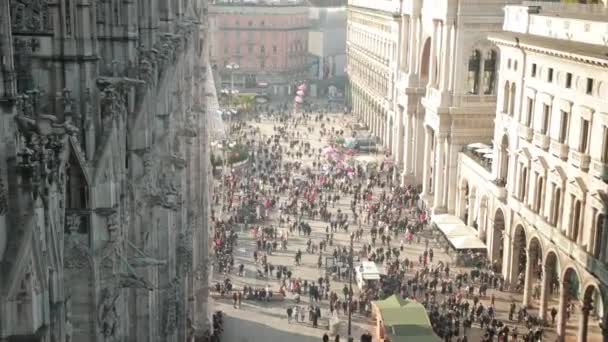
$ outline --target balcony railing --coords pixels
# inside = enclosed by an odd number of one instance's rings
[[[590,156],[574,150],[570,151],[569,159],[574,166],[584,171],[588,171],[590,164]]]
[[[561,143],[557,141],[551,141],[550,146],[550,153],[555,156],[565,161],[568,157],[568,149],[569,149],[568,145]]]
[[[591,163],[590,173],[595,177],[603,181],[608,183],[608,164],[598,160],[592,160]]]
[[[473,151],[465,147],[466,148],[463,148],[462,152],[466,155],[489,172],[493,171],[492,170],[492,160],[490,159],[484,158]]]
[[[546,151],[549,147],[549,137],[539,132],[535,132],[534,135],[533,139],[534,145]]]
[[[529,127],[525,125],[521,124],[520,123],[518,132],[520,137],[528,141],[531,141],[533,136],[533,130]]]

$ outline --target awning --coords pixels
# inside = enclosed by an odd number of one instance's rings
[[[431,216],[431,220],[444,235],[455,249],[485,249],[486,247],[484,242],[477,237],[477,231],[473,228],[468,226],[459,218],[453,215],[445,214]]]
[[[486,247],[484,243],[476,237],[460,236],[450,237],[450,242],[455,248],[460,250],[469,249],[485,249]]]

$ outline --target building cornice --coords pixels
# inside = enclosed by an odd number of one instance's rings
[[[579,42],[567,42],[568,46],[566,47],[563,40],[545,37],[540,37],[526,34],[500,33],[489,35],[488,39],[496,44],[516,48],[520,48],[529,51],[570,60],[574,62],[582,63],[605,68],[608,68],[608,47],[602,51],[603,47]]]

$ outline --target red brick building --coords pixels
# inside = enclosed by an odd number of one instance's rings
[[[268,87],[270,93],[276,95],[289,95],[293,85],[306,77],[308,65],[307,58],[309,21],[307,4],[300,2],[275,2],[268,3],[251,3],[217,2],[210,7],[211,61],[216,67],[221,78],[221,88],[230,87],[231,71],[225,66],[234,62],[239,68],[233,71],[234,82],[236,89]]]

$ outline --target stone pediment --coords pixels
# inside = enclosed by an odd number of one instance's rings
[[[32,248],[34,244],[32,230],[27,233],[28,237],[25,241],[26,243],[18,253],[12,274],[9,275],[8,292],[8,296],[9,300],[24,300],[28,298],[31,298],[34,293],[40,293],[44,284],[40,283],[45,281],[46,277],[42,276],[41,267],[37,261],[36,254],[37,246],[36,248]]]
[[[539,174],[543,174],[547,173],[548,165],[544,157],[540,156],[537,156],[537,157],[533,159],[533,169],[539,173]]]
[[[88,185],[92,184],[91,183],[91,180],[86,159],[85,158],[82,151],[79,146],[77,141],[72,137],[70,137],[69,140],[69,144],[71,148],[70,152],[74,154],[75,158],[78,162],[78,164]]]
[[[608,210],[606,210],[608,203],[608,194],[601,190],[597,190],[597,191],[590,195],[590,203],[592,206],[600,211],[605,213]]]
[[[115,134],[116,128],[113,124],[111,131],[103,137],[99,148],[96,153],[96,157],[94,161],[94,169],[93,182],[95,182],[90,185],[102,183],[102,177],[110,177],[113,173],[112,166],[113,162],[111,159],[113,158],[112,153],[112,146],[114,141],[112,138]]]
[[[520,159],[521,160],[525,162],[531,162],[529,161],[533,158],[532,157],[528,149],[529,148],[523,147],[517,153],[517,154]]]
[[[577,196],[580,200],[584,200],[588,189],[583,180],[581,177],[575,177],[571,179],[570,178],[568,185],[569,188],[572,193]]]
[[[559,185],[563,184],[567,179],[567,176],[563,170],[560,166],[553,167],[550,171],[548,176],[550,180]]]

